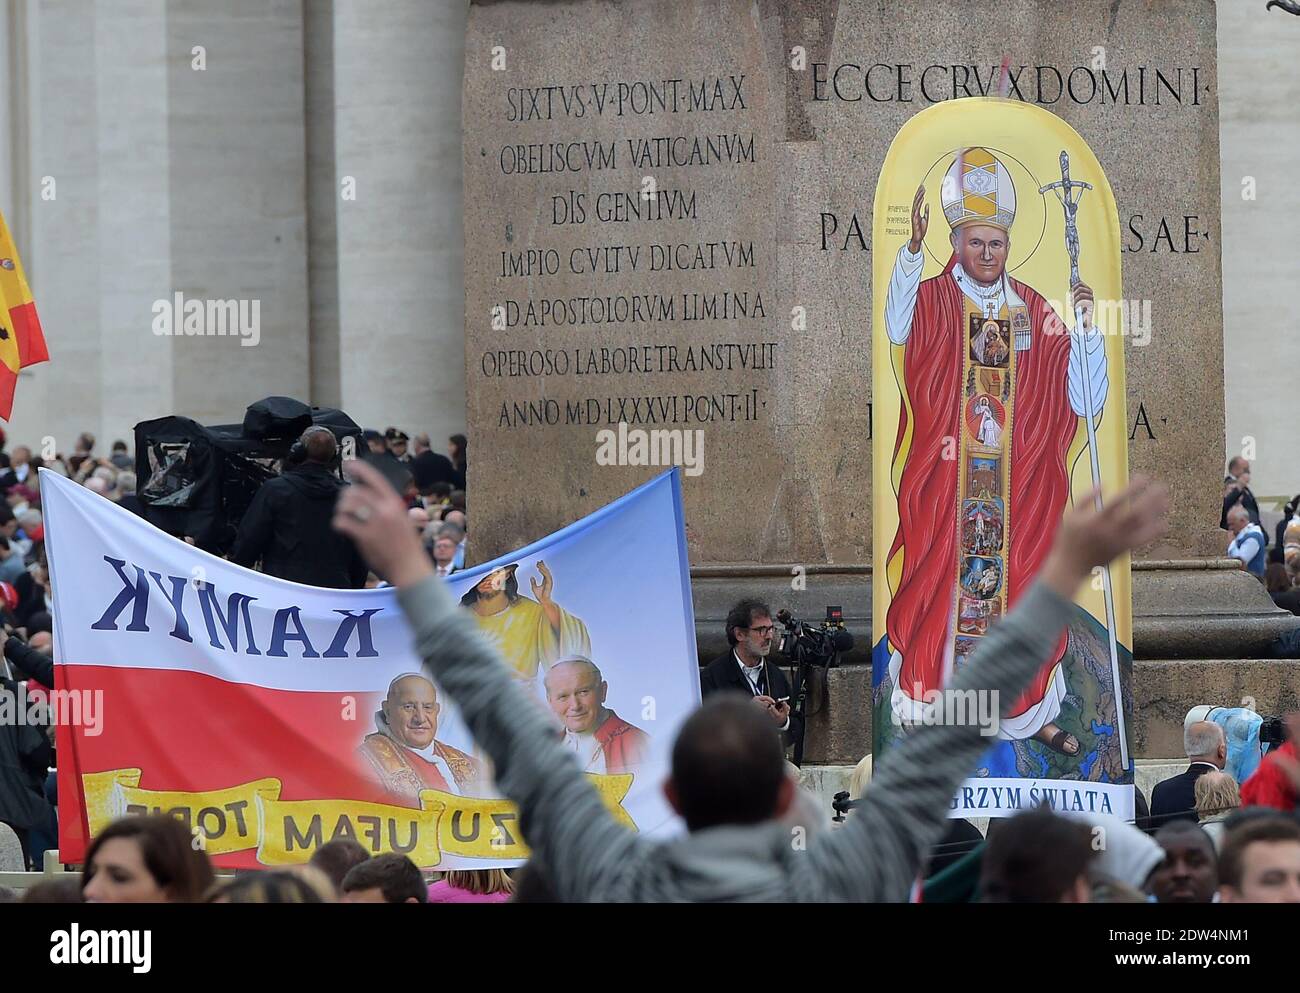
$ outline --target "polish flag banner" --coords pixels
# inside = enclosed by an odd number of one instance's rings
[[[529,855],[514,805],[502,798],[454,703],[424,673],[393,589],[337,590],[306,586],[262,575],[195,548],[58,474],[40,470],[54,611],[60,859],[80,863],[94,835],[118,817],[163,812],[183,820],[218,867],[252,868],[302,863],[330,839],[353,838],[374,854],[401,852],[425,869],[468,869],[516,866]],[[678,470],[674,468],[582,520],[503,558],[444,579],[525,691],[552,717],[557,744],[568,749],[627,828],[655,836],[681,830],[661,791],[676,728],[699,703],[698,666]]]

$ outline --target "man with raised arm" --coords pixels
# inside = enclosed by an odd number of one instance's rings
[[[641,838],[615,821],[543,712],[513,682],[510,669],[487,647],[473,622],[449,595],[408,524],[405,505],[370,466],[351,462],[354,484],[341,493],[334,525],[355,541],[374,569],[395,585],[428,672],[457,704],[479,747],[494,761],[496,783],[520,809],[521,827],[535,861],[560,900],[613,902],[824,901],[905,901],[923,859],[945,830],[949,801],[989,745],[978,723],[924,725],[880,762],[859,812],[843,829],[799,845],[779,819],[790,805],[795,787],[785,773],[783,754],[769,720],[741,695],[718,694],[685,722],[674,745],[666,796],[685,821],[689,834],[661,842]],[[1035,582],[1005,619],[991,628],[983,643],[953,681],[953,688],[994,694],[1005,711],[1052,653],[1070,615],[1072,598],[1093,569],[1161,534],[1169,500],[1162,487],[1138,480],[1097,512],[1090,497],[1064,517]]]

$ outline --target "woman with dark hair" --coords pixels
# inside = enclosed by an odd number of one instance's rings
[[[1265,573],[1265,585],[1276,606],[1300,616],[1300,589],[1293,587],[1290,574],[1285,566],[1275,562],[1268,566]]]
[[[458,489],[465,489],[467,473],[467,437],[462,434],[455,434],[449,437],[449,455],[458,478],[453,482]]]
[[[94,839],[86,855],[81,890],[86,902],[125,903],[199,903],[215,879],[207,854],[195,847],[193,834],[177,819],[167,815],[124,817],[112,823]]]
[[[208,894],[206,902],[224,904],[304,904],[329,902],[323,897],[321,889],[299,874],[288,870],[252,872],[239,876],[233,881],[221,887],[214,887]],[[326,877],[319,885],[328,888],[329,883]]]

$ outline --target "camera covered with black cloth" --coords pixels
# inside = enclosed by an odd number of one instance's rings
[[[361,451],[362,430],[348,415],[334,408],[313,407],[289,397],[268,397],[249,406],[241,424],[204,426],[187,417],[167,416],[135,424],[137,491],[148,521],[171,535],[192,538],[198,547],[218,555],[226,554],[233,542],[240,523],[260,485],[305,456],[298,440],[304,430],[315,425],[329,429],[339,444],[333,468],[342,478],[342,456]]]

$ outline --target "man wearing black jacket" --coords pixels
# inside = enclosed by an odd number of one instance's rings
[[[803,719],[791,713],[789,681],[779,667],[768,661],[774,639],[774,626],[769,606],[757,600],[745,599],[736,604],[729,613],[726,621],[728,642],[732,650],[713,661],[703,671],[701,677],[702,695],[706,697],[716,691],[734,691],[748,693],[756,705],[770,717],[774,727],[781,733],[783,744],[788,747],[800,740],[803,734]]]
[[[18,836],[29,866],[36,860],[30,844],[33,835],[49,836],[54,823],[54,813],[44,794],[44,785],[53,755],[52,745],[43,723],[31,723],[26,716],[33,713],[25,686],[17,679],[8,678],[0,666],[0,690],[11,702],[14,714],[20,707],[25,719],[0,722],[0,821],[11,827]],[[53,689],[53,666],[51,658],[33,649],[17,637],[10,636],[4,646],[4,656],[22,671],[14,676],[34,678],[48,689]],[[42,708],[40,721],[48,721],[48,715]]]
[[[1223,500],[1220,528],[1227,530],[1227,514],[1232,507],[1239,503],[1246,509],[1252,523],[1257,524],[1261,523],[1257,500],[1249,487],[1251,466],[1249,461],[1239,455],[1230,460],[1225,478],[1225,492]]]
[[[464,485],[463,477],[457,473],[450,459],[446,456],[432,450],[428,434],[420,433],[415,436],[414,443],[415,455],[410,465],[417,487],[421,493],[426,493],[435,483],[444,482],[450,484],[455,489]]]
[[[1158,828],[1172,821],[1183,820],[1196,822],[1198,817],[1195,807],[1195,783],[1200,776],[1210,772],[1222,770],[1226,765],[1227,755],[1225,732],[1220,725],[1207,721],[1199,721],[1186,726],[1184,732],[1184,745],[1190,764],[1186,771],[1156,784],[1153,791],[1150,809],[1151,827]]]
[[[361,588],[369,571],[350,540],[330,527],[338,492],[345,485],[331,469],[338,447],[332,431],[316,425],[305,431],[299,440],[307,455],[302,463],[285,469],[280,476],[261,485],[242,521],[229,559],[251,569],[260,558],[264,574],[309,585],[332,588]]]

